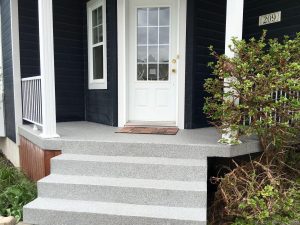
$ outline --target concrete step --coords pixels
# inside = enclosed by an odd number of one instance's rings
[[[161,205],[177,207],[206,207],[207,197],[206,193],[207,189],[206,182],[201,182],[160,180],[156,180],[121,178],[115,178],[88,176],[76,176],[52,174],[38,182],[38,191],[39,197],[50,198],[56,198],[76,200],[112,202],[146,205]]]
[[[73,154],[63,154],[52,159],[51,166],[51,172],[55,174],[74,175],[90,176],[113,177],[120,177],[144,179],[172,180],[187,181],[206,181],[207,175],[207,160],[189,159],[161,158],[159,157],[136,157],[114,156],[85,155]]]
[[[62,152],[66,154],[80,154],[95,155],[118,156],[123,156],[146,157],[164,157],[171,158],[194,159],[203,159],[207,158],[207,155],[214,155],[221,151],[225,154],[226,152],[230,153],[226,146],[222,145],[208,145],[180,144],[168,144],[146,143],[129,143],[107,142],[76,142],[76,145],[66,146],[63,147]]]
[[[139,205],[132,204],[110,203],[103,202],[81,201],[55,199],[39,198],[24,207],[24,222],[32,224],[47,225],[110,225],[152,225],[156,224],[163,225],[206,225],[206,208],[165,207],[161,206]]]

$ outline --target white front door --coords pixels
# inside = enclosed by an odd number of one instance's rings
[[[129,59],[128,94],[128,107],[129,111],[128,116],[128,121],[135,122],[160,122],[164,125],[167,121],[176,124],[177,81],[177,57],[178,53],[177,49],[178,35],[177,29],[178,25],[178,0],[130,0],[129,7],[129,55]]]

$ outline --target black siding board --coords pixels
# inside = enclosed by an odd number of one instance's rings
[[[84,68],[83,45],[83,39],[82,35],[84,10],[82,0],[53,0],[53,26],[54,30],[55,70],[56,103],[57,122],[78,121],[84,120],[85,116],[84,109],[85,111],[84,94]]]
[[[188,0],[187,27],[186,70],[185,117],[185,128],[196,128],[209,126],[208,121],[205,114],[203,113],[204,99],[207,95],[204,90],[203,86],[206,78],[210,76],[211,72],[207,66],[208,63],[214,59],[209,55],[208,47],[212,44],[219,53],[224,53],[225,41],[226,13],[226,0],[211,1],[207,0]]]
[[[249,39],[250,37],[254,37],[258,38],[261,34],[263,29],[268,30],[268,38],[281,38],[285,35],[295,36],[296,32],[300,32],[300,2],[297,0],[288,0],[284,1],[280,0],[267,0],[263,1],[253,0],[245,0],[244,21],[244,30],[243,35],[245,39]],[[282,12],[282,21],[278,23],[271,24],[259,27],[258,24],[259,16],[273,12],[280,11]]]
[[[114,126],[118,126],[118,100],[117,69],[118,66],[117,61],[117,0],[107,0],[106,3],[107,11],[106,9],[107,19],[107,90],[88,90],[88,67],[87,44],[87,27],[85,26],[83,32],[84,30],[85,62],[86,96],[86,120],[88,121],[100,123],[109,125]],[[86,9],[85,12],[85,19],[84,26],[86,23]]]
[[[14,100],[14,94],[13,71],[12,47],[11,37],[12,37],[11,29],[10,0],[1,0],[1,19],[2,35],[3,69],[4,94],[4,104],[5,124],[6,136],[15,142],[16,140],[15,115]]]
[[[19,26],[20,48],[20,56],[21,76],[22,78],[40,75],[40,70],[39,47],[39,39],[38,16],[38,8],[37,6],[38,0],[28,0],[24,1],[18,1],[19,13]]]

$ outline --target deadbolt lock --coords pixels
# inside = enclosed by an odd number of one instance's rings
[[[176,59],[172,59],[172,63],[175,64],[176,63]]]
[[[176,69],[172,69],[172,73],[176,73]]]

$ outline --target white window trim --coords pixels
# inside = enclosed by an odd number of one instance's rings
[[[87,3],[87,21],[88,43],[88,81],[89,79],[88,88],[91,89],[107,89],[107,45],[106,24],[106,0],[92,0],[88,2]],[[103,79],[94,79],[93,76],[93,44],[92,40],[93,36],[92,29],[92,11],[97,8],[102,6],[103,13],[102,11],[103,23]]]

